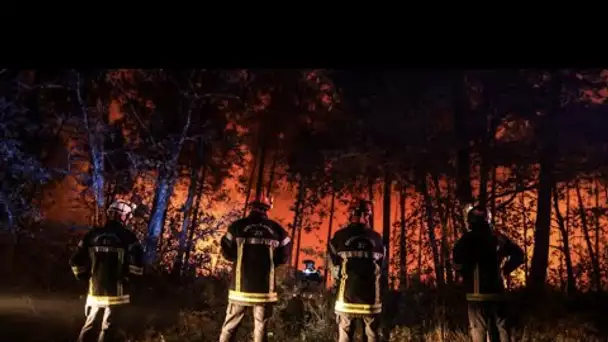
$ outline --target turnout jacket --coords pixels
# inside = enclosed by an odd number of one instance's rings
[[[88,280],[89,284],[86,306],[108,306],[130,303],[129,281],[134,276],[139,276],[143,274],[143,250],[135,234],[116,221],[109,221],[105,226],[95,228],[88,232],[80,242],[70,261],[73,273],[80,280]]]
[[[467,294],[467,301],[486,301],[501,300],[505,291],[504,280],[503,276],[507,276],[524,262],[524,253],[522,249],[505,235],[488,229],[477,231],[473,230],[466,233],[457,241],[453,250],[453,259],[456,270],[462,275]]]
[[[329,254],[337,283],[337,297],[334,309],[336,313],[368,315],[381,313],[382,309],[380,280],[384,266],[386,253],[380,234],[360,223],[354,223],[341,230],[337,231],[329,243]]]
[[[278,296],[275,287],[275,268],[280,265],[285,264],[289,259],[291,240],[284,228],[276,222],[264,215],[253,211],[248,217],[238,220],[229,226],[228,230],[221,240],[221,250],[224,257],[233,263],[231,284],[229,290],[229,301],[247,305],[277,302]]]

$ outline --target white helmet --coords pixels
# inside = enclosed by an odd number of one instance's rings
[[[123,200],[115,200],[109,207],[107,211],[109,215],[111,213],[116,213],[120,215],[125,215],[129,218],[131,218],[136,208],[136,205],[130,202]]]

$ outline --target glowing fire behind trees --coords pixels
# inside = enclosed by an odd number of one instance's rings
[[[582,290],[591,287],[594,265],[589,264],[592,259],[603,269],[607,265],[606,242],[603,232],[606,221],[605,205],[608,200],[606,183],[596,174],[589,174],[588,180],[582,173],[576,181],[558,182],[556,204],[551,203],[551,222],[549,280],[552,284],[566,286],[567,276],[562,239],[564,227],[569,242],[572,267],[577,287]],[[441,174],[434,179],[430,174],[425,181],[434,214],[431,222],[427,220],[425,202],[419,188],[407,183],[405,217],[407,268],[408,279],[425,281],[435,279],[433,251],[429,244],[430,223],[435,238],[440,267],[444,268],[447,264],[444,258],[443,234],[447,234],[448,257],[455,240],[462,232],[460,208],[455,200],[456,180]],[[474,195],[480,194],[479,182],[486,184],[490,206],[494,211],[496,228],[516,240],[526,250],[527,264],[515,273],[515,285],[523,284],[530,267],[533,251],[534,226],[536,221],[536,189],[531,189],[538,181],[538,165],[534,162],[526,175],[518,175],[512,167],[497,165],[486,176],[479,175],[480,163],[474,161],[470,169]],[[197,222],[195,248],[189,259],[201,274],[217,271],[224,266],[218,254],[218,240],[227,224],[242,213],[247,190],[236,178],[224,181],[219,191],[207,191],[199,202],[204,216]],[[54,204],[45,206],[45,217],[50,220],[88,224],[91,212],[86,209],[81,197],[72,189],[78,185],[68,176],[60,186],[46,196],[54,198]],[[185,175],[178,179],[171,197],[160,245],[162,264],[170,270],[176,251],[176,236],[183,219],[183,213],[179,209],[184,205],[189,181]],[[305,216],[312,232],[302,232],[301,246],[299,253],[313,253],[305,258],[314,258],[318,265],[323,265],[328,225],[327,212],[330,198],[326,195],[319,206],[304,209]],[[275,172],[273,190],[276,204],[270,215],[286,226],[293,222],[293,208],[296,196],[293,182],[286,181],[284,163],[280,163]],[[392,227],[390,252],[391,256],[390,271],[394,285],[398,286],[399,274],[399,181],[392,183],[390,219]],[[495,140],[502,142],[525,140],[534,134],[530,123],[522,118],[498,122]],[[139,176],[132,193],[121,195],[127,198],[137,195],[150,207],[153,200],[156,175],[151,172]],[[369,198],[369,189],[360,188],[338,194],[336,203],[333,226],[334,231],[345,224],[347,204],[340,200],[348,201],[351,193]],[[382,209],[382,179],[378,179],[371,188],[374,202],[374,228],[381,233],[384,219]],[[231,171],[233,178],[243,177],[244,185],[248,183],[253,157],[250,151],[246,151],[249,166],[243,169],[235,168]],[[116,105],[111,105],[110,120],[118,120],[122,115]],[[270,178],[272,156],[267,157],[266,179]],[[440,126],[452,127],[448,119],[438,121]],[[67,214],[65,208],[73,208],[75,203],[81,207]],[[326,94],[322,94],[322,101],[331,103]],[[267,97],[259,95],[265,105],[268,101]],[[322,127],[322,121],[308,122]],[[601,273],[601,282],[605,286],[605,277]],[[479,157],[472,153],[473,161]],[[223,191],[225,196],[215,196]]]
[[[222,265],[219,254],[218,240],[229,222],[222,218],[234,209],[240,214],[243,207],[244,193],[235,182],[231,182],[223,186],[230,193],[227,200],[210,202],[208,198],[201,200],[209,218],[197,227],[198,234],[203,235],[197,241],[190,261],[198,264],[198,273],[205,274]],[[406,215],[407,219],[406,228],[407,270],[410,277],[421,272],[423,279],[428,277],[433,278],[433,266],[430,254],[426,222],[421,224],[420,215],[424,215],[424,210],[420,208],[420,195],[409,189],[407,196]],[[528,264],[532,256],[535,191],[525,191],[517,194],[510,204],[499,212],[495,213],[497,229],[512,237],[526,249]],[[578,209],[575,189],[570,189],[568,195],[560,194],[559,208],[562,214],[567,220],[570,227],[570,243],[573,247],[571,257],[577,273],[577,287],[586,288],[588,281],[588,251],[584,245],[584,237],[580,227],[580,219],[575,213]],[[78,186],[68,177],[61,186],[47,195],[54,199],[54,204],[45,210],[45,217],[50,220],[83,225],[89,224],[92,212],[83,207],[82,198],[74,189]],[[314,259],[319,266],[323,266],[328,222],[328,218],[316,218],[321,222],[315,231],[303,234],[301,251],[311,253],[306,257]],[[557,225],[557,219],[554,211],[552,219],[551,283],[557,285],[563,283],[566,278],[561,239]],[[294,203],[294,193],[283,180],[279,186],[275,186],[275,205],[270,215],[285,226],[292,220],[293,214],[290,208]],[[167,222],[168,227],[181,222],[177,209],[183,205],[186,196],[187,180],[183,179],[178,184],[172,197]],[[135,187],[135,192],[143,198],[146,205],[150,205],[153,194],[153,174],[139,180]],[[163,257],[166,266],[170,267],[175,251],[175,231],[169,228],[162,237],[166,244],[160,249],[168,251]],[[394,236],[391,252],[392,260],[391,273],[398,285],[398,241],[400,237],[397,232]],[[337,201],[334,222],[334,231],[347,222],[346,205]],[[383,218],[380,211],[382,204],[378,199],[379,193],[374,202],[374,228],[380,232]],[[607,219],[603,217],[600,221],[600,259],[603,266],[606,262],[606,239],[601,237]],[[583,201],[587,211],[593,210],[596,196],[585,191]],[[515,275],[515,286],[525,283],[525,272],[530,265],[518,269]],[[450,245],[454,244],[455,232],[453,216],[448,222],[450,237]],[[398,225],[399,208],[395,205],[391,212],[391,220],[394,225]],[[599,192],[599,201],[601,208],[606,202],[606,188],[602,187]],[[507,170],[498,170],[497,182],[509,176]],[[446,192],[446,181],[442,180],[442,195],[454,196]],[[499,206],[505,199],[511,199],[512,194],[503,197],[496,202]],[[438,238],[441,238],[441,229],[437,224],[435,230]],[[393,193],[392,203],[398,204],[398,194]],[[592,226],[592,237],[595,241],[596,228]],[[328,199],[324,199],[325,211],[329,207]],[[66,208],[75,208],[66,212]]]
[[[222,265],[218,244],[221,235],[229,222],[221,220],[232,210],[236,210],[239,214],[243,207],[244,193],[238,189],[238,185],[233,182],[224,186],[231,193],[227,201],[210,203],[209,198],[202,201],[210,218],[200,224],[196,231],[204,237],[197,240],[191,261],[204,260],[198,263],[198,273],[204,274]],[[411,277],[420,272],[424,278],[433,278],[433,266],[428,243],[427,224],[420,224],[420,215],[425,213],[420,208],[420,196],[410,189],[407,194],[406,222],[406,241],[408,273]],[[517,194],[508,206],[495,214],[497,229],[513,238],[526,249],[528,264],[532,256],[535,192],[527,191]],[[568,195],[560,194],[559,208],[563,216],[567,218],[570,229],[570,243],[573,247],[571,256],[577,275],[577,287],[584,288],[588,286],[588,251],[584,244],[584,237],[580,227],[580,217],[574,212],[579,210],[576,198],[576,189],[570,189]],[[82,197],[62,189],[75,187],[74,183],[67,177],[62,186],[47,195],[54,198],[54,204],[44,211],[44,217],[49,220],[85,225],[89,223],[91,212],[82,207],[66,212],[65,208],[81,205]],[[321,222],[315,231],[303,234],[301,252],[315,253],[305,256],[315,260],[317,265],[323,266],[328,222],[328,218],[318,218]],[[552,216],[551,261],[550,282],[556,286],[565,282],[565,270],[561,239],[555,211]],[[285,225],[292,220],[293,213],[290,209],[294,202],[294,192],[286,189],[286,185],[283,181],[281,186],[275,186],[275,204],[270,216]],[[181,180],[172,197],[167,222],[168,226],[179,225],[179,214],[175,211],[185,203],[187,180]],[[166,231],[163,237],[166,245],[160,248],[169,252],[162,256],[166,266],[170,267],[175,250],[175,232],[171,229]],[[398,228],[394,228],[391,253],[392,259],[391,274],[398,285],[398,270],[399,237]],[[334,231],[347,222],[347,206],[337,201],[334,222]],[[139,181],[135,187],[145,200],[145,204],[150,204],[154,187],[148,182]],[[606,238],[602,237],[607,218],[600,219],[600,247],[599,254],[602,265],[606,265]],[[382,216],[380,210],[383,204],[376,198],[374,205],[374,228],[381,233]],[[595,205],[595,195],[584,191],[583,203],[586,211],[592,212]],[[526,283],[524,273],[529,266],[516,270],[514,286]],[[600,207],[606,206],[606,187],[601,187],[599,193]],[[391,211],[391,221],[398,226],[399,209],[395,205]],[[451,217],[449,221],[450,245],[454,243],[454,221]],[[591,237],[595,242],[596,226],[591,226]],[[399,204],[398,194],[393,193],[392,203]],[[441,237],[441,230],[438,224],[435,228],[438,239]],[[445,181],[442,181],[443,196],[447,195]],[[329,198],[324,201],[325,211],[329,206]],[[420,235],[422,229],[422,250],[420,250]],[[422,263],[417,262],[421,251]],[[590,217],[589,221],[594,222],[595,218]],[[496,174],[503,176],[502,170]],[[500,199],[510,199],[510,195]],[[565,197],[569,197],[569,206]]]

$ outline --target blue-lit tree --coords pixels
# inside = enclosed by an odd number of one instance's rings
[[[37,208],[33,203],[36,194],[32,191],[37,185],[45,183],[50,180],[51,174],[43,165],[37,150],[32,148],[29,142],[39,136],[44,124],[36,119],[37,112],[28,109],[24,100],[26,93],[28,89],[20,85],[19,71],[5,70],[0,71],[0,218],[0,225],[8,230],[14,238],[24,218],[37,216]]]
[[[183,174],[191,180],[187,199],[182,211],[184,218],[178,241],[178,252],[174,262],[179,269],[187,244],[187,233],[198,182],[204,185],[203,172],[204,167],[210,167],[213,172],[208,176],[222,178],[220,173],[230,165],[225,159],[221,163],[222,167],[213,168],[215,151],[210,149],[219,147],[213,142],[225,139],[229,146],[234,144],[229,137],[235,134],[226,131],[226,116],[230,111],[226,108],[218,113],[218,108],[231,106],[231,102],[240,100],[230,92],[233,80],[226,76],[227,72],[215,72],[204,70],[192,70],[174,71],[159,69],[161,70],[132,70],[129,78],[122,86],[122,91],[133,95],[124,97],[123,106],[127,116],[135,117],[139,122],[140,139],[145,143],[138,148],[137,153],[143,165],[156,173],[155,187],[146,240],[146,258],[148,263],[154,263],[157,259],[158,242],[163,233],[167,212],[176,182]],[[217,151],[226,151],[220,147]]]

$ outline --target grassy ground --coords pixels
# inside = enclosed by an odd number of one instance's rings
[[[84,296],[86,284],[75,282],[67,265],[68,249],[63,245],[49,245],[46,240],[19,249],[23,255],[15,255],[9,271],[3,268],[0,278],[0,342],[23,341],[69,342],[74,340],[84,320]],[[177,282],[166,276],[159,275],[144,280],[134,295],[125,325],[130,341],[217,341],[225,312],[228,283],[224,280],[211,278]],[[563,294],[549,291],[544,298],[528,296],[524,293],[513,293],[511,312],[514,321],[514,341],[608,341],[608,315],[604,314],[608,303],[607,295],[587,294],[567,299]],[[390,334],[390,341],[467,341],[467,318],[464,294],[458,288],[441,292],[421,284],[415,284],[403,293],[391,293],[386,300],[384,321]],[[293,284],[289,277],[279,276],[281,299],[275,310],[270,329],[270,341],[335,341],[335,320],[332,310],[333,298],[329,292],[319,290],[314,298],[305,300],[293,299]],[[253,325],[250,314],[239,331],[239,341],[247,341]]]
[[[157,280],[153,288],[141,288],[129,310],[125,326],[131,341],[217,341],[225,310],[226,284],[222,280],[202,279],[186,286],[174,284],[168,281]],[[603,313],[606,301],[604,297],[587,295],[569,301],[557,293],[548,293],[539,306],[532,306],[533,302],[522,293],[514,293],[511,307],[515,324],[514,337],[516,341],[606,341],[608,336],[608,322]],[[0,296],[0,341],[73,341],[84,319],[84,300],[79,294],[54,292],[39,293],[11,292],[4,291]],[[391,341],[467,341],[466,320],[466,307],[457,291],[441,296],[429,288],[419,287],[400,294],[394,293],[390,295],[385,322],[389,325]],[[270,341],[335,341],[335,323],[331,308],[332,296],[325,292],[316,293],[316,297],[305,300],[293,299],[288,285],[282,289],[283,298],[277,306],[273,317]],[[252,322],[249,314],[239,332],[239,341],[249,341]]]

